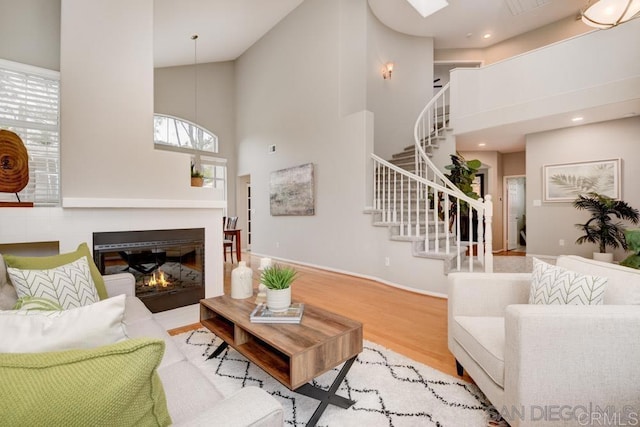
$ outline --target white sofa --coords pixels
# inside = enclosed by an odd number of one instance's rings
[[[592,306],[557,305],[528,305],[531,274],[488,273],[454,273],[449,275],[448,346],[459,364],[470,376],[511,426],[640,425],[640,271],[574,256],[560,256],[555,265],[586,274],[608,277],[604,298],[604,305]]]
[[[123,294],[127,295],[126,300],[124,321],[127,334],[130,338],[149,337],[164,339],[166,345],[165,353],[158,370],[166,396],[168,409],[174,425],[185,426],[247,426],[274,427],[283,425],[283,409],[274,397],[257,387],[246,387],[227,397],[223,396],[211,382],[183,355],[167,333],[155,320],[153,315],[135,295],[135,285],[133,276],[128,273],[103,276],[109,297]],[[15,291],[10,284],[0,284],[0,302],[3,309],[11,308],[11,302],[15,303]]]

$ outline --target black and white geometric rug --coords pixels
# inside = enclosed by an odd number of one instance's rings
[[[369,427],[442,426],[484,427],[490,425],[504,425],[498,413],[475,385],[462,381],[393,352],[369,341],[364,341],[364,348],[341,385],[338,394],[357,402],[347,410],[330,405],[318,422],[318,426],[365,426]],[[215,359],[205,360],[218,346],[221,340],[204,328],[173,336],[174,341],[194,364],[215,383],[222,394],[228,395],[245,386],[258,386],[270,393],[281,403],[285,410],[285,425],[293,427],[304,426],[317,407],[317,401],[289,390],[230,347]],[[341,367],[337,367],[314,380],[314,385],[328,389]]]

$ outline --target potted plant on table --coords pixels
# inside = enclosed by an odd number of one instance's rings
[[[191,163],[191,186],[194,187],[202,187],[204,182],[204,176],[196,167],[194,163]]]
[[[614,222],[612,217],[622,220],[627,220],[636,225],[640,218],[640,212],[621,200],[615,200],[609,197],[594,192],[590,192],[585,195],[581,195],[573,202],[573,206],[579,210],[586,210],[591,213],[591,217],[585,224],[576,224],[576,227],[585,233],[576,240],[577,245],[587,242],[595,243],[599,245],[599,252],[593,252],[594,259],[609,262],[613,262],[613,254],[606,252],[607,247],[616,248],[621,247],[626,250],[629,248],[624,234],[625,228],[621,221]]]
[[[278,264],[274,264],[264,269],[261,275],[261,282],[267,289],[267,308],[272,311],[277,312],[287,310],[291,304],[291,286],[298,273],[292,267],[282,267]]]

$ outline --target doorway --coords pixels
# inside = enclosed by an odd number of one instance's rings
[[[241,240],[243,245],[242,249],[247,251],[251,250],[251,246],[253,237],[252,232],[252,220],[254,216],[254,211],[251,198],[251,179],[250,175],[238,176],[236,188],[236,195],[237,211],[239,219],[239,224],[238,228],[241,228]]]
[[[504,223],[505,247],[507,251],[526,252],[526,179],[524,175],[504,176],[504,192],[505,208]]]

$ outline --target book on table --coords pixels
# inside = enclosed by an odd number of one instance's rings
[[[304,303],[293,303],[287,310],[280,312],[274,312],[268,309],[266,304],[261,304],[257,305],[250,315],[250,321],[254,323],[300,323],[304,310]]]

